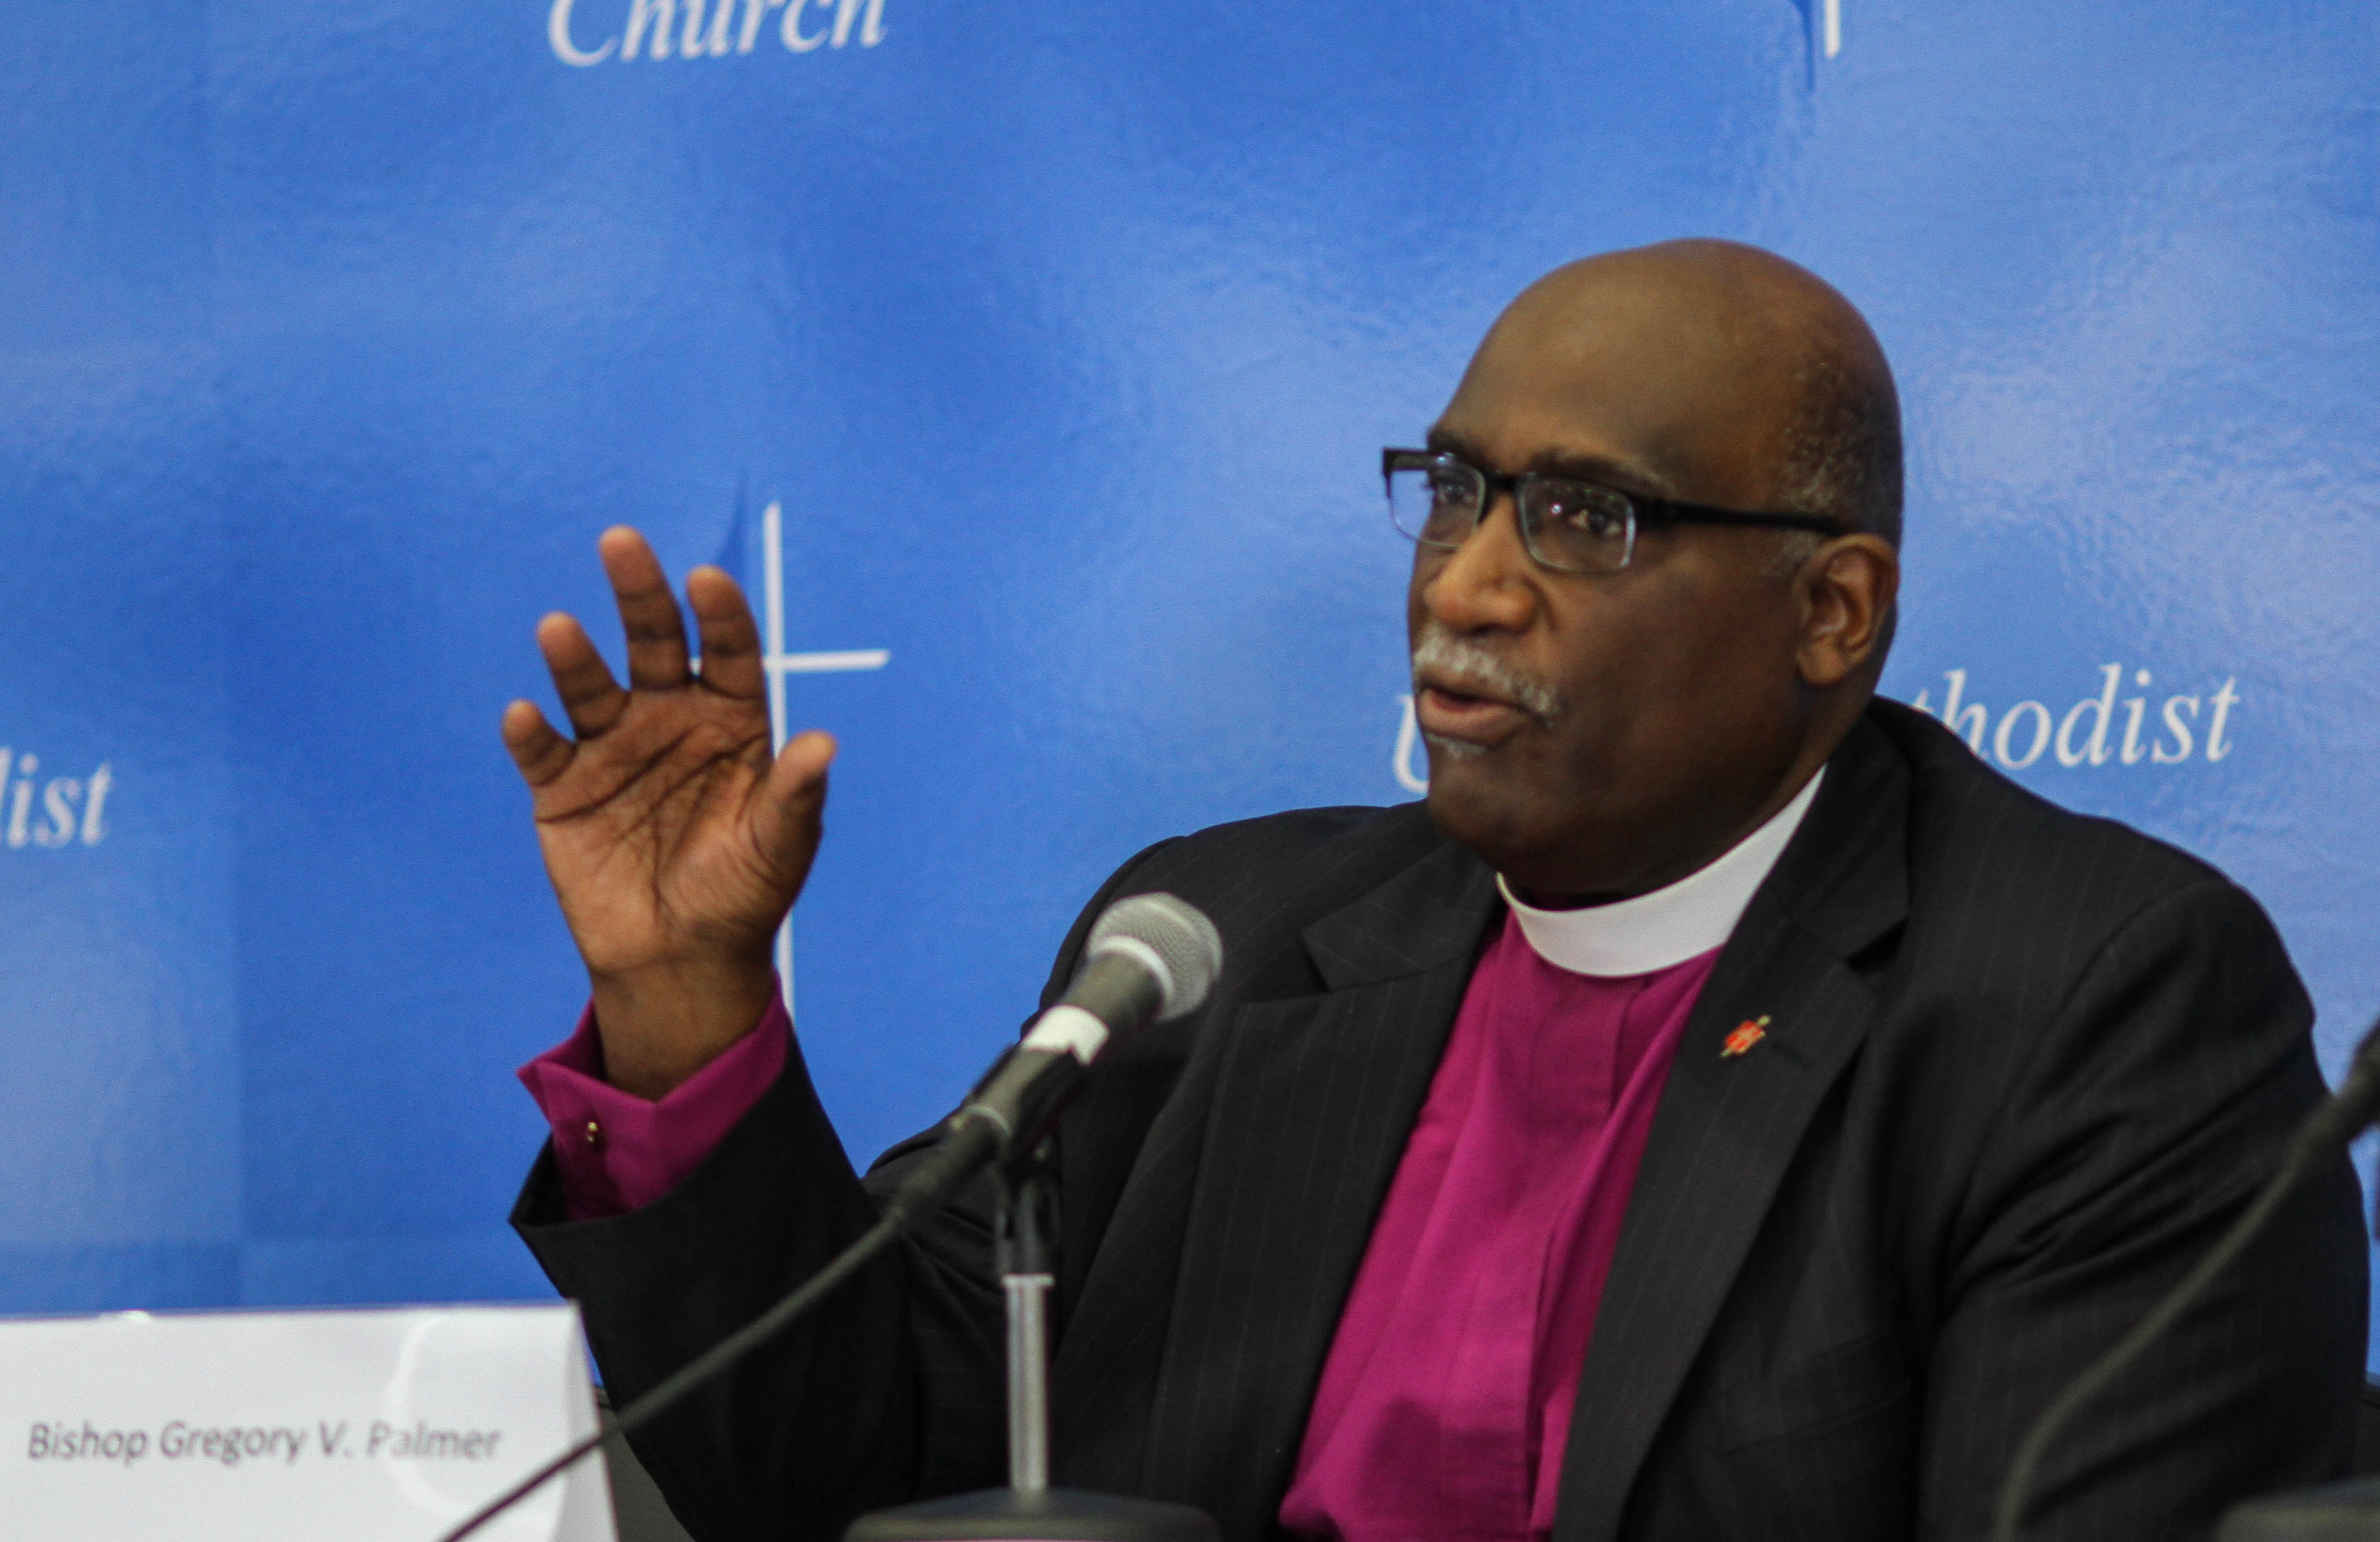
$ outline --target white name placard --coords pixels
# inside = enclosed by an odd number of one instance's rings
[[[576,1307],[558,1305],[103,1317],[0,1321],[0,1537],[12,1542],[136,1542],[174,1537],[180,1542],[429,1542],[597,1426]],[[600,1451],[474,1536],[491,1542],[615,1542],[608,1489]]]

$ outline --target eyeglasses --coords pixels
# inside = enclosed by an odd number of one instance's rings
[[[1701,524],[1805,529],[1834,537],[1850,532],[1840,520],[1811,515],[1736,511],[1659,499],[1572,478],[1529,473],[1508,475],[1487,472],[1449,453],[1392,448],[1382,451],[1382,468],[1393,522],[1400,531],[1426,547],[1451,552],[1460,546],[1484,517],[1497,493],[1512,493],[1524,547],[1533,560],[1548,569],[1572,573],[1609,573],[1625,569],[1633,559],[1639,528],[1658,524]]]

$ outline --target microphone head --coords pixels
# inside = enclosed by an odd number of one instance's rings
[[[1126,954],[1147,966],[1157,978],[1163,995],[1157,1019],[1172,1019],[1194,1010],[1203,1003],[1221,969],[1222,942],[1214,926],[1200,910],[1173,895],[1160,892],[1134,895],[1115,902],[1096,919],[1086,948],[1086,961],[1110,953]]]

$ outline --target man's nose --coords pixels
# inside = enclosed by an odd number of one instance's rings
[[[1459,632],[1485,630],[1524,631],[1534,620],[1539,601],[1536,569],[1522,540],[1514,502],[1509,494],[1499,495],[1459,547],[1440,559],[1439,567],[1424,583],[1422,600],[1429,614],[1443,625]]]

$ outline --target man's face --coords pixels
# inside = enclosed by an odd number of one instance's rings
[[[1811,700],[1795,665],[1799,625],[1791,585],[1777,572],[1781,538],[1769,530],[1650,525],[1641,528],[1633,564],[1617,574],[1576,575],[1540,568],[1524,552],[1511,497],[1502,495],[1459,551],[1418,547],[1409,596],[1409,633],[1416,653],[1416,713],[1430,747],[1429,808],[1442,828],[1522,886],[1547,897],[1635,893],[1686,875],[1741,836],[1772,800],[1804,744]],[[1771,506],[1791,386],[1741,335],[1684,297],[1620,283],[1610,295],[1523,296],[1490,334],[1429,440],[1491,472],[1555,471],[1646,494],[1753,511]]]

